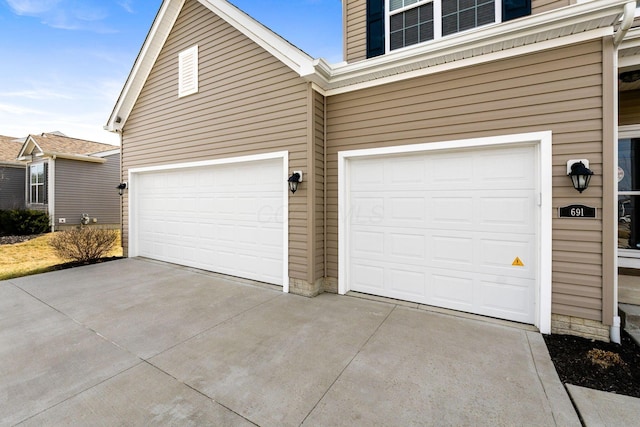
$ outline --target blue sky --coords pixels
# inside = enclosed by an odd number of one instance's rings
[[[118,137],[102,129],[112,109],[162,1],[158,0],[0,0],[0,51],[3,61],[0,71],[0,135],[20,137],[43,132],[60,131],[69,136],[114,144],[118,144]],[[314,57],[322,57],[332,62],[339,62],[342,57],[341,0],[232,0],[231,2]]]

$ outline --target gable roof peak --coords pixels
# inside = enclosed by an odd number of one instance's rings
[[[104,129],[113,132],[122,130],[137,98],[140,94],[145,83],[184,5],[186,0],[163,0],[159,11],[146,38],[124,86]],[[315,73],[312,57],[244,12],[234,5],[225,0],[193,0],[198,2],[271,54],[302,77]]]

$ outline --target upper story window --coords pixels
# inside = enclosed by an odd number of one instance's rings
[[[389,42],[388,51],[435,39],[469,29],[496,22],[496,17],[498,13],[496,0],[389,0]]]
[[[374,57],[400,48],[446,37],[467,30],[494,23],[503,22],[531,14],[531,0],[367,0],[367,58]]]

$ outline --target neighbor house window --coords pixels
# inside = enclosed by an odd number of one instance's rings
[[[496,0],[389,0],[389,49],[392,50],[435,39],[469,29],[496,22]]]
[[[46,165],[42,163],[30,165],[29,169],[30,173],[30,203],[35,204],[42,204],[46,203]]]

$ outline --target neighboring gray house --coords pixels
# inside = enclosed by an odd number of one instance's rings
[[[16,209],[25,207],[25,164],[16,160],[22,146],[23,139],[5,136],[0,136],[0,209]]]
[[[119,147],[111,145],[67,137],[57,133],[43,133],[39,135],[29,135],[24,142],[18,154],[18,160],[26,162],[26,177],[27,187],[24,192],[27,208],[47,211],[51,218],[52,231],[80,225],[85,213],[89,223],[111,228],[118,228],[120,223],[120,202],[117,187],[119,183],[120,153]]]

